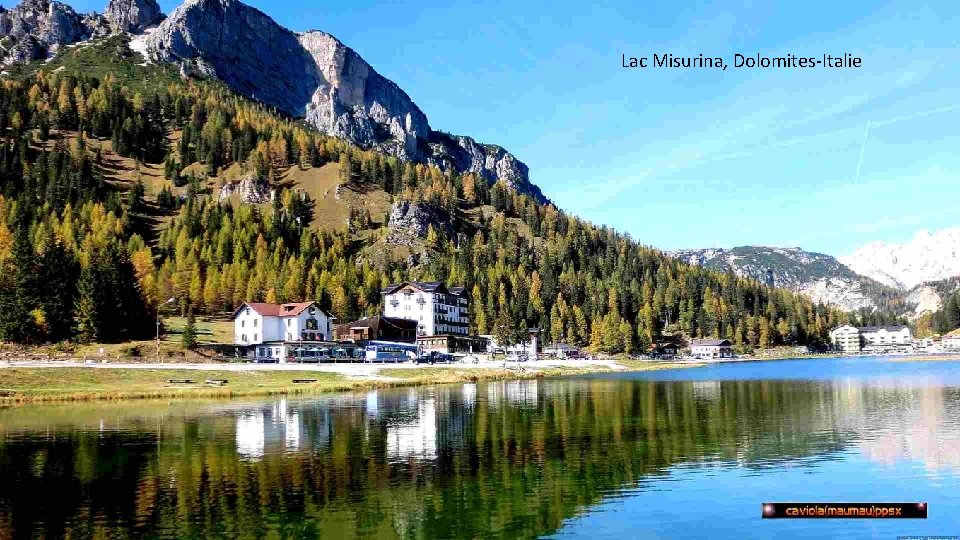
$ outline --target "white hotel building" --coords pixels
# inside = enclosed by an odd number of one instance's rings
[[[912,345],[912,334],[909,327],[900,325],[855,327],[848,324],[834,329],[829,333],[835,349],[846,353],[857,352],[866,349],[878,351],[907,347]]]
[[[448,288],[440,282],[404,282],[391,285],[382,290],[384,316],[412,320],[417,322],[417,336],[434,336],[443,335],[466,336],[469,332],[469,300],[462,286]]]
[[[324,342],[332,339],[332,317],[313,302],[306,302],[282,304],[258,303],[243,303],[233,314],[235,329],[234,344],[246,347],[248,356],[256,358],[269,358],[284,362],[294,352],[294,348],[303,342]]]

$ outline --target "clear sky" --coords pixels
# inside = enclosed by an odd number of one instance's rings
[[[639,241],[665,249],[756,244],[795,246],[842,256],[867,240],[904,241],[921,228],[935,229],[959,225],[956,210],[960,194],[960,67],[960,2],[778,2],[754,0],[735,2],[569,2],[561,0],[412,2],[363,0],[345,2],[250,0],[252,4],[293,30],[320,29],[334,34],[409,93],[435,127],[504,146],[529,165],[532,180],[561,207],[587,219],[629,232]],[[621,55],[642,56],[668,52],[678,55],[704,54],[732,59],[734,53],[812,56],[849,52],[864,59],[860,69],[674,70],[621,68]],[[77,11],[102,10],[106,0],[71,0]],[[167,14],[180,2],[161,0]]]

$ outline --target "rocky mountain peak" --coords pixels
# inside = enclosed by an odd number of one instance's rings
[[[138,33],[149,27],[162,21],[164,17],[156,0],[110,0],[104,13],[104,17],[109,21],[110,27],[114,32],[121,32]]]
[[[892,287],[904,290],[910,289],[926,282],[936,281],[960,275],[960,228],[952,228],[933,232],[921,230],[909,241],[902,243],[873,242],[862,246],[849,255],[841,258],[843,262],[855,271]]]
[[[357,53],[330,34],[316,30],[296,34],[278,24],[265,13],[238,0],[187,0],[165,19],[156,0],[109,0],[104,15],[92,14],[80,16],[68,6],[54,0],[24,0],[11,10],[0,9],[0,39],[5,37],[2,64],[7,65],[47,58],[62,46],[95,37],[122,32],[138,34],[159,23],[154,32],[137,37],[130,46],[152,61],[177,64],[184,76],[196,75],[219,79],[237,92],[272,107],[290,116],[303,118],[322,132],[401,159],[477,175],[491,183],[501,181],[516,191],[546,202],[541,190],[531,183],[527,166],[499,145],[481,144],[469,137],[452,135],[433,130],[426,115],[403,89],[379,73]]]
[[[335,136],[349,139],[364,147],[374,147],[403,159],[418,160],[422,158],[418,141],[429,137],[431,130],[426,116],[399,86],[379,74],[355,52],[331,35],[314,29],[299,35],[300,42],[313,59],[318,72],[319,83],[306,108],[306,119],[320,130]]]
[[[181,64],[182,73],[198,73],[220,79],[236,91],[295,117],[301,117],[323,132],[404,160],[433,164],[445,169],[476,173],[490,182],[502,180],[518,191],[545,200],[540,190],[531,184],[527,167],[501,147],[481,144],[467,137],[450,136],[433,131],[425,114],[397,84],[381,75],[356,52],[328,33],[313,30],[297,34],[281,26],[264,13],[237,0],[189,0],[174,11],[145,41],[146,56],[155,61]]]

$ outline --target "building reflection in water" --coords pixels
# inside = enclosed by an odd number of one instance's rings
[[[880,406],[870,408],[870,418],[864,420],[876,427],[857,443],[860,452],[869,459],[888,467],[892,467],[902,461],[921,463],[932,474],[942,471],[960,471],[960,424],[956,423],[960,416],[960,402],[954,388],[949,390],[954,395],[946,394],[943,387],[908,387],[904,388],[887,388],[874,391],[883,394],[876,399]]]
[[[303,409],[304,405],[299,403],[293,404],[284,398],[265,406],[235,411],[236,425],[235,438],[237,453],[245,459],[258,459],[263,457],[265,453],[277,450],[292,452],[304,450],[312,430],[314,438],[313,445],[322,447],[329,443],[331,432],[329,417],[330,413],[328,408],[318,408]],[[310,410],[309,421],[304,421],[304,415]]]
[[[415,418],[398,419],[387,426],[387,454],[390,461],[414,458],[429,460],[435,459],[437,454],[437,412],[434,397],[417,400]]]

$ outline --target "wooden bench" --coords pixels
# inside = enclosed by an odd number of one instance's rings
[[[194,384],[194,380],[190,379],[168,379],[167,383],[172,384]]]
[[[316,383],[318,379],[293,379],[293,383],[298,384]]]
[[[225,379],[210,379],[212,380],[207,380],[206,379],[205,384],[213,386],[222,386],[227,385],[229,381]]]

